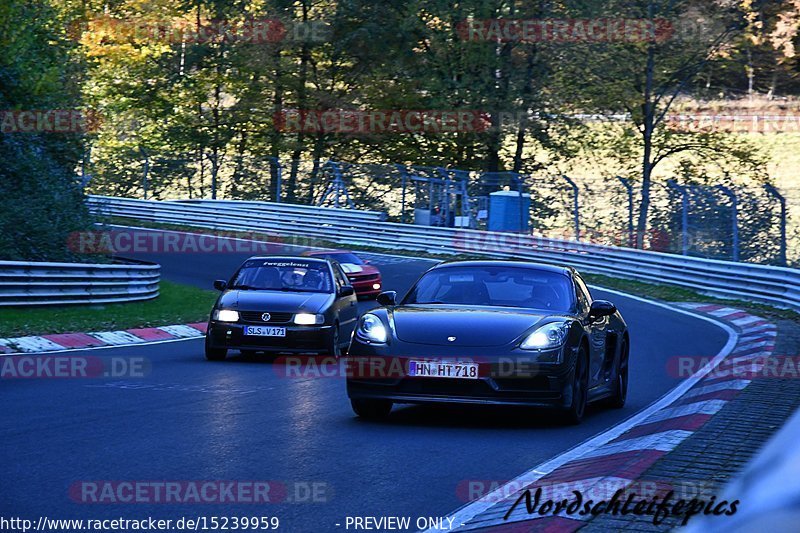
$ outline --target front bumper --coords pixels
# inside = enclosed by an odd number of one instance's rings
[[[360,343],[354,342],[348,358],[350,364],[347,381],[348,396],[352,399],[384,399],[399,403],[450,403],[516,405],[543,407],[568,407],[572,400],[572,382],[574,363],[570,359],[565,363],[548,363],[532,362],[533,357],[529,354],[490,354],[467,358],[463,353],[458,357],[444,356],[396,356],[378,355],[368,348],[364,350],[359,350]],[[410,359],[445,361],[477,362],[479,366],[478,379],[427,377],[413,377],[407,375],[408,363]]]
[[[378,277],[370,277],[366,279],[352,278],[348,278],[355,291],[358,296],[376,296],[383,291],[382,279],[379,275]],[[378,289],[374,288],[375,284],[379,286]]]
[[[231,323],[210,321],[206,337],[210,347],[215,348],[297,353],[326,352],[328,339],[331,333],[332,326],[328,325],[316,326],[299,326],[288,324],[275,325],[286,328],[286,337],[249,336],[244,334],[244,327],[251,324]]]

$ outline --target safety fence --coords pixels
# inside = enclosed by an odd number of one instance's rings
[[[0,261],[0,307],[78,304],[100,304],[139,301],[155,298],[159,295],[160,265],[147,263],[101,264]]]
[[[433,227],[341,217],[340,211],[322,207],[289,218],[274,204],[262,202],[257,209],[231,202],[204,202],[200,204],[174,201],[152,201],[109,197],[89,196],[88,201],[94,214],[219,230],[256,232],[322,240],[347,245],[358,245],[450,255],[472,255],[499,258],[519,258],[550,264],[574,266],[582,271],[641,281],[675,285],[700,291],[716,297],[754,301],[800,310],[800,271],[788,268],[705,259],[524,234],[482,231],[466,228]]]
[[[271,157],[250,157],[236,160],[234,167],[219,166],[210,177],[208,165],[190,158],[171,157],[132,161],[125,168],[97,169],[89,189],[110,194],[148,199],[220,199],[270,201],[285,205],[347,207],[386,213],[390,221],[426,226],[439,226],[486,230],[531,231],[557,239],[571,239],[616,246],[635,247],[690,256],[785,266],[800,262],[800,190],[724,182],[710,185],[683,178],[654,182],[649,190],[650,204],[645,231],[636,231],[643,191],[638,180],[617,176],[570,176],[559,174],[508,172],[487,172],[398,164],[349,163],[331,160],[281,160]],[[516,193],[524,204],[511,219],[500,221],[496,215],[501,196]]]

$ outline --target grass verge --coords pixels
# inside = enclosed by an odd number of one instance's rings
[[[216,291],[204,290],[162,280],[160,284],[160,295],[155,299],[141,302],[108,304],[102,305],[0,309],[0,337],[14,337],[45,334],[120,330],[141,327],[150,327],[198,322],[205,321],[218,294]]]

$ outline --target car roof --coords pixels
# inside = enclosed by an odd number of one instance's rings
[[[251,256],[246,261],[254,260],[287,261],[292,261],[297,260],[302,261],[325,262],[330,262],[329,260],[322,258],[318,258],[307,256]]]
[[[314,250],[303,252],[303,256],[307,257],[311,256],[329,254],[333,254],[354,253],[350,250],[338,249],[334,249],[332,250]]]
[[[527,261],[499,260],[468,260],[466,261],[450,261],[438,264],[433,269],[453,267],[484,267],[486,266],[516,268],[525,268],[548,272],[563,274],[567,276],[571,276],[576,273],[574,268],[566,266],[556,266]]]

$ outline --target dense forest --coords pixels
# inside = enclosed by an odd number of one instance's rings
[[[68,258],[63,236],[90,223],[80,201],[84,185],[96,193],[162,198],[166,196],[275,199],[275,160],[284,162],[285,201],[312,201],[320,184],[310,183],[305,162],[333,160],[363,165],[423,165],[491,172],[546,173],[589,152],[607,160],[637,187],[637,230],[641,236],[658,210],[651,207],[650,192],[660,168],[668,165],[697,182],[743,178],[766,182],[763,157],[744,137],[700,129],[688,132],[670,126],[673,114],[713,108],[745,113],[759,108],[796,112],[800,0],[534,0],[520,1],[228,0],[4,0],[0,8],[0,110],[79,109],[98,117],[95,126],[72,132],[21,132],[3,127],[0,136],[0,255],[7,259]]]

